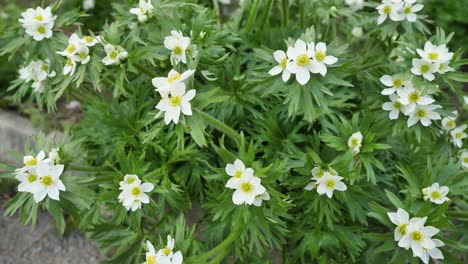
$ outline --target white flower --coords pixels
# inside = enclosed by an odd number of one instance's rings
[[[466,139],[468,135],[464,131],[467,127],[466,123],[465,125],[464,125],[457,127],[450,132],[451,137],[451,141],[453,142],[456,147],[461,148],[463,145],[463,140],[465,137]]]
[[[255,176],[248,177],[242,177],[239,183],[239,186],[234,193],[232,197],[233,204],[239,205],[244,204],[248,205],[252,205],[257,197],[257,195],[262,195],[266,190],[261,184],[261,179]]]
[[[138,20],[141,24],[142,23],[146,22],[148,18],[152,16],[153,10],[154,8],[152,4],[151,5],[151,0],[146,0],[148,1],[142,0],[140,0],[138,6],[138,7],[130,9],[130,13],[134,14],[138,16]]]
[[[64,165],[54,165],[47,163],[39,163],[37,166],[36,171],[38,179],[38,184],[34,185],[31,191],[33,194],[35,202],[40,202],[47,196],[54,200],[59,200],[59,191],[65,191],[66,189],[62,182],[59,178],[62,173],[64,169]]]
[[[361,132],[359,131],[354,133],[353,133],[349,139],[348,140],[348,147],[353,148],[354,153],[357,154],[360,152],[360,149],[362,145],[363,136]]]
[[[352,10],[356,11],[364,8],[364,0],[345,0],[345,4],[349,6]]]
[[[187,55],[193,59],[195,59],[198,55],[198,50],[196,45],[194,44],[190,44],[192,45],[189,45],[186,51]]]
[[[417,59],[415,57],[412,61],[413,68],[411,68],[411,72],[416,75],[422,75],[425,79],[429,81],[433,81],[435,78],[434,74],[437,70],[439,66],[423,59]]]
[[[162,98],[155,108],[161,111],[165,112],[164,120],[166,125],[173,121],[176,125],[179,121],[181,111],[185,115],[192,115],[192,112],[190,102],[196,95],[196,90],[193,89],[185,92],[185,85],[183,86],[178,86],[171,88],[170,93],[161,92]]]
[[[434,110],[442,107],[439,105],[429,105],[425,106],[419,105],[414,109],[414,111],[410,113],[409,118],[407,122],[407,126],[410,127],[417,123],[419,120],[423,126],[428,126],[432,124],[432,120],[440,120],[441,118],[440,114],[434,111]]]
[[[106,65],[118,64],[122,61],[128,57],[128,52],[124,50],[121,48],[117,48],[114,46],[110,44],[105,44],[104,49],[106,53],[106,57],[102,59],[102,62]]]
[[[238,189],[240,185],[241,181],[241,178],[246,177],[253,177],[254,171],[254,170],[250,168],[246,168],[242,161],[238,159],[236,159],[233,164],[227,164],[225,170],[227,174],[232,177],[228,180],[228,181],[225,186],[232,189]]]
[[[429,262],[429,257],[433,259],[444,259],[444,257],[442,253],[437,247],[441,247],[445,245],[441,240],[437,239],[432,239],[433,243],[434,241],[435,247],[431,249],[429,249],[423,248],[423,251],[421,256],[419,256],[423,263],[428,264]]]
[[[74,61],[72,57],[67,57],[67,60],[65,65],[63,69],[63,74],[65,75],[70,74],[68,75],[72,76],[76,69],[76,64],[77,66],[75,59]]]
[[[331,174],[325,174],[324,176],[317,180],[317,193],[320,195],[326,194],[331,199],[335,190],[341,191],[345,191],[348,187],[342,182],[340,181],[344,178],[343,177],[330,175]]]
[[[380,15],[377,20],[378,25],[384,22],[389,16],[392,21],[400,21],[404,19],[404,16],[398,12],[403,7],[403,3],[401,2],[396,2],[392,0],[383,0],[381,5],[380,5],[376,8],[378,12]]]
[[[171,70],[168,74],[168,78],[162,77],[156,77],[152,79],[152,82],[153,86],[157,88],[156,91],[165,93],[170,92],[171,88],[174,87],[184,87],[185,89],[185,85],[184,81],[188,78],[194,74],[195,70],[190,70],[190,69],[181,74],[172,68]]]
[[[398,245],[403,248],[407,249],[411,248],[414,256],[421,257],[423,253],[423,249],[429,250],[435,248],[435,244],[431,238],[431,237],[439,232],[439,229],[431,226],[424,226],[427,217],[422,218],[413,218],[411,222],[407,225],[406,230],[406,234],[399,240]]]
[[[446,186],[440,186],[440,188],[438,183],[434,183],[430,186],[422,189],[423,197],[424,201],[428,199],[432,202],[437,204],[441,204],[445,202],[451,200],[445,196],[449,193],[449,188]]]
[[[394,231],[394,239],[395,241],[399,241],[406,233],[406,228],[410,221],[409,216],[409,214],[404,210],[400,208],[398,208],[397,212],[391,212],[387,213],[388,216],[392,223],[396,225],[396,227]]]
[[[37,187],[35,186],[39,184],[39,179],[36,174],[34,169],[33,172],[28,171],[22,172],[18,172],[15,176],[15,178],[21,182],[18,186],[18,191],[21,192],[28,192],[32,193]]]
[[[85,10],[89,10],[94,8],[95,6],[95,0],[83,0],[82,8]]]
[[[313,54],[313,49],[307,48],[307,45],[303,40],[297,39],[294,47],[288,47],[287,52],[287,57],[290,59],[287,64],[286,70],[292,73],[296,74],[296,79],[299,83],[303,85],[307,83],[311,77],[309,72],[312,66],[312,62],[311,58]]]
[[[456,126],[456,118],[458,117],[444,117],[441,122],[442,124],[442,128],[445,130],[449,131],[455,128]]]
[[[410,22],[415,22],[417,18],[416,14],[415,13],[423,9],[424,6],[420,4],[412,5],[417,1],[415,0],[405,0],[405,3],[401,10],[401,14],[403,18],[403,19],[407,19]]]
[[[424,46],[424,50],[418,49],[416,50],[423,60],[433,63],[437,63],[437,64],[449,62],[452,58],[453,57],[453,53],[449,51],[445,44],[437,46],[432,44],[431,42],[427,41]]]
[[[151,183],[146,183],[140,184],[140,181],[135,181],[131,184],[126,184],[124,178],[124,181],[119,183],[120,187],[122,191],[118,196],[119,202],[121,202],[126,209],[134,211],[141,208],[142,204],[149,204],[149,196],[145,193],[150,192],[154,189],[154,185]],[[130,177],[127,179],[127,183]]]
[[[464,150],[460,155],[460,160],[461,164],[464,169],[468,169],[468,151],[466,150]]]
[[[363,35],[363,31],[362,27],[354,27],[351,32],[352,35],[357,38],[361,38]]]
[[[26,82],[33,81],[32,87],[35,92],[41,92],[43,91],[42,87],[42,83],[49,77],[53,77],[56,75],[55,71],[50,71],[50,60],[46,59],[45,61],[39,60],[33,61],[27,66],[20,69],[19,72],[20,75],[19,78],[26,81]]]
[[[170,258],[173,256],[173,252],[171,251],[174,249],[175,241],[173,237],[172,239],[170,235],[168,235],[167,238],[167,246],[164,248],[159,250],[157,254],[158,255],[163,255]]]
[[[51,163],[53,164],[57,164],[60,160],[59,153],[59,148],[52,148],[48,155]]]
[[[327,55],[326,51],[327,51],[326,45],[324,42],[320,42],[315,45],[312,41],[310,44],[309,42],[309,52],[312,53],[312,59],[313,57],[312,63],[309,69],[312,73],[319,73],[323,76],[325,76],[327,72],[327,68],[326,65],[330,65],[334,64],[339,60],[335,57],[330,55]]]
[[[382,90],[381,94],[384,95],[390,95],[395,93],[395,92],[399,93],[404,88],[411,87],[411,81],[407,80],[406,80],[401,76],[397,75],[393,76],[387,75],[385,75],[380,78],[380,82],[386,86],[391,88],[387,88],[383,90]]]
[[[137,175],[133,174],[127,174],[124,176],[124,180],[119,182],[119,189],[122,190],[123,190],[129,186],[133,184],[140,185],[141,183],[141,181]]]
[[[339,176],[337,172],[333,169],[330,167],[326,170],[320,167],[314,167],[311,171],[312,176],[312,180],[309,184],[308,183],[304,189],[307,190],[311,190],[315,188],[317,184],[316,180],[317,181],[326,175],[333,176]]]
[[[389,116],[390,120],[394,120],[398,118],[399,116],[399,114],[402,110],[404,106],[401,102],[399,97],[397,95],[393,94],[389,96],[389,97],[391,101],[383,104],[382,107],[383,110],[390,111],[389,114]]]
[[[82,43],[86,46],[89,47],[91,47],[97,44],[98,42],[99,44],[99,40],[98,37],[92,36],[88,36],[90,35],[86,36],[85,35],[82,39]]]
[[[79,45],[77,49],[75,54],[72,57],[73,60],[82,64],[86,64],[88,63],[90,59],[89,52],[89,48],[85,45]]]
[[[181,62],[185,64],[187,63],[186,56],[186,51],[188,47],[189,47],[191,43],[191,39],[188,37],[184,37],[181,31],[173,30],[171,32],[171,36],[169,36],[165,37],[164,42],[164,46],[168,49],[172,51],[171,53],[170,60],[172,64],[173,65],[177,64]]]
[[[260,207],[263,201],[266,200],[264,201],[270,200],[270,196],[268,192],[266,190],[263,194],[259,195],[256,196],[254,202],[253,200],[253,205],[258,206],[256,207]]]
[[[148,239],[146,242],[148,248],[148,252],[146,252],[145,261],[143,264],[172,264],[171,260],[169,257],[158,254],[155,251],[155,249],[151,242]]]
[[[454,71],[454,69],[450,67],[449,68],[449,63],[451,62],[446,62],[444,63],[440,63],[438,68],[437,69],[436,73],[442,74],[442,75],[448,72],[453,71]]]
[[[68,46],[66,47],[64,51],[55,52],[57,53],[57,54],[68,57],[71,57],[77,53],[78,48],[84,44],[83,40],[79,38],[77,34],[73,33],[69,38],[68,42]]]
[[[403,110],[404,115],[408,115],[411,113],[415,110],[417,105],[424,106],[431,104],[435,101],[434,100],[433,98],[427,95],[426,96],[422,96],[420,92],[416,89],[411,87],[412,88],[406,88],[402,90],[399,94],[400,98],[400,102],[404,104],[405,106]]]
[[[36,157],[28,155],[23,157],[23,161],[24,167],[16,169],[15,172],[16,173],[22,173],[28,171],[34,172],[35,174],[35,170],[38,164],[43,163],[49,163],[50,161],[49,159],[45,159],[45,153],[44,151],[40,151],[37,155]]]
[[[22,18],[18,20],[22,25],[25,30],[26,34],[32,36],[34,40],[39,41],[43,40],[45,38],[51,38],[52,34],[52,30],[56,16],[53,16],[51,12],[51,8],[50,6],[42,10],[41,6],[35,9],[29,8],[21,14]]]
[[[231,4],[231,0],[219,0],[220,3],[226,5],[227,5]]]
[[[289,61],[285,52],[280,50],[278,50],[273,53],[273,55],[275,59],[278,63],[278,65],[272,68],[268,73],[272,76],[280,74],[282,71],[282,78],[283,82],[287,82],[292,74],[286,69],[286,67]]]

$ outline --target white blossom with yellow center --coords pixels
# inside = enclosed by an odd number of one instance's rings
[[[399,117],[399,113],[403,111],[404,106],[399,97],[395,94],[392,94],[388,97],[390,98],[390,102],[387,102],[382,105],[382,109],[388,111],[389,111],[389,118],[390,120],[394,120],[398,118]]]
[[[143,204],[149,204],[149,196],[145,193],[150,192],[154,189],[154,185],[151,183],[145,183],[141,184],[141,182],[136,175],[126,175],[123,182],[122,180],[119,184],[122,191],[118,196],[119,202],[121,202],[126,209],[134,211],[141,208]]]
[[[278,75],[278,74],[282,73],[282,78],[283,82],[287,82],[290,78],[291,74],[286,68],[287,65],[290,60],[288,58],[285,52],[281,50],[276,50],[273,54],[275,61],[279,63],[268,72],[272,76]]]
[[[238,187],[232,196],[232,200],[234,204],[239,205],[245,204],[246,205],[252,205],[257,197],[258,195],[262,195],[266,191],[265,187],[261,185],[261,179],[255,176],[247,176],[249,177],[243,176],[239,182]]]
[[[460,155],[460,161],[462,168],[467,169],[468,169],[468,150],[463,150],[461,154]]]
[[[375,7],[380,15],[377,20],[377,24],[379,25],[385,21],[388,17],[393,21],[401,21],[405,18],[404,17],[399,11],[403,7],[403,3],[391,0],[383,0],[380,6]]]
[[[132,8],[131,8],[129,12],[135,15],[137,15],[138,19],[139,22],[142,23],[146,22],[148,19],[148,18],[152,16],[154,7],[153,6],[151,2],[151,0],[140,0],[138,4],[138,7]]]
[[[48,39],[52,37],[53,32],[52,31],[56,17],[52,15],[51,10],[51,6],[44,8],[38,7],[35,9],[29,8],[21,14],[22,18],[18,20],[22,25],[25,30],[26,34],[32,36],[34,40],[39,41],[43,40],[44,38]]]
[[[433,74],[437,71],[438,67],[439,66],[423,59],[418,59],[414,58],[412,61],[413,68],[412,66],[411,71],[414,75],[422,75],[425,79],[429,81],[433,81],[435,79],[435,75]]]
[[[388,75],[384,75],[380,78],[380,82],[389,88],[382,90],[381,94],[384,95],[391,95],[395,93],[399,94],[404,88],[412,87],[411,81],[407,79],[403,76],[399,75],[392,76]]]
[[[320,195],[326,194],[328,198],[332,198],[334,190],[341,191],[345,191],[347,190],[347,186],[341,180],[344,178],[340,176],[334,176],[328,173],[324,175],[324,176],[317,180],[317,193]]]
[[[227,164],[225,170],[227,174],[231,177],[226,184],[225,187],[233,189],[235,189],[239,188],[239,186],[243,177],[253,177],[254,171],[254,170],[250,168],[246,168],[244,164],[241,160],[237,159],[236,159],[233,164]]]
[[[424,50],[418,49],[416,51],[421,57],[423,60],[431,63],[435,63],[438,64],[450,62],[454,55],[451,51],[450,53],[449,50],[445,44],[439,45],[438,46],[433,44],[429,41],[427,41],[424,46]]]
[[[442,128],[447,131],[449,131],[455,128],[456,126],[456,121],[457,117],[455,116],[450,116],[448,117],[444,117],[441,122],[442,124]],[[457,113],[455,110],[455,115],[457,115]]]
[[[403,7],[401,8],[400,13],[402,17],[410,22],[415,22],[417,18],[417,16],[415,13],[423,9],[424,6],[421,4],[415,4],[416,2],[416,0],[405,0],[405,3]]]
[[[187,63],[187,59],[186,52],[191,43],[191,39],[188,37],[184,37],[181,31],[173,30],[172,30],[170,36],[166,36],[164,40],[164,45],[167,49],[171,50],[171,54],[170,59],[172,65],[175,65],[181,62],[185,64]]]
[[[445,196],[449,193],[449,188],[446,186],[439,186],[439,183],[434,183],[430,186],[422,189],[423,197],[424,200],[429,200],[434,203],[439,204],[441,204],[445,202],[451,200]]]
[[[420,105],[421,106],[426,106],[431,104],[435,101],[431,96],[427,95],[422,95],[420,91],[419,90],[412,87],[410,87],[402,90],[399,94],[400,98],[399,101],[405,106],[403,109],[403,113],[406,115],[410,115],[415,110],[416,106]]]
[[[414,256],[421,257],[424,249],[429,250],[435,248],[436,246],[431,237],[439,232],[439,229],[431,226],[424,226],[427,219],[427,217],[422,218],[413,218],[407,226],[406,225],[405,233],[398,242],[398,246],[407,249],[411,248]]]
[[[305,85],[310,79],[310,70],[312,66],[312,58],[314,50],[309,48],[305,42],[299,39],[295,43],[294,47],[288,47],[286,54],[289,60],[286,66],[286,70],[296,75],[296,79],[301,85]]]
[[[172,87],[169,93],[160,92],[162,97],[161,101],[157,104],[156,109],[165,112],[164,120],[166,125],[173,121],[176,125],[179,121],[181,111],[185,115],[192,115],[192,112],[190,102],[196,95],[196,91],[193,89],[185,92],[185,85],[182,86],[178,85],[179,86]]]
[[[32,87],[34,90],[34,92],[43,92],[43,82],[50,77],[54,77],[56,75],[55,71],[50,71],[50,59],[47,59],[43,61],[41,60],[33,61],[28,65],[26,67],[22,67],[19,71],[19,78],[26,82],[33,81]]]
[[[323,42],[318,42],[316,45],[313,41],[307,45],[309,49],[312,53],[312,59],[313,59],[309,68],[309,70],[313,73],[318,73],[322,75],[323,76],[325,76],[327,72],[327,65],[331,65],[336,63],[339,60],[335,57],[327,54],[327,47],[325,43]]]
[[[161,93],[169,93],[172,87],[181,86],[185,88],[185,84],[184,81],[194,74],[195,70],[190,69],[182,73],[182,74],[173,69],[171,69],[167,77],[156,77],[152,79],[152,83],[156,90],[157,91]]]
[[[148,250],[145,255],[145,262],[142,264],[173,264],[170,258],[159,253],[160,252],[156,253],[155,249],[151,242],[148,240],[147,239],[146,243]]]
[[[30,191],[33,195],[34,201],[38,202],[42,201],[46,196],[54,200],[59,200],[59,191],[65,191],[66,189],[63,183],[59,178],[64,170],[64,165],[54,165],[50,163],[39,163],[36,169],[37,183],[32,185],[32,187]]]
[[[425,106],[419,105],[414,109],[414,111],[410,113],[407,123],[407,126],[410,127],[417,123],[419,120],[424,127],[428,126],[432,124],[432,120],[440,120],[441,118],[440,114],[433,110],[438,109],[442,107],[439,105],[429,105]]]
[[[359,131],[354,133],[353,133],[348,140],[348,147],[352,149],[353,149],[354,154],[358,154],[360,151],[361,146],[362,148],[362,143],[363,137],[362,133]]]
[[[128,52],[123,49],[124,48],[113,46],[115,45],[109,44],[104,45],[104,49],[106,53],[106,57],[102,59],[102,63],[106,65],[117,65],[119,64],[128,57]]]
[[[450,132],[451,137],[450,141],[451,140],[456,147],[461,148],[462,148],[463,144],[463,139],[467,138],[468,135],[464,131],[467,127],[466,123],[465,125],[464,125],[457,127]]]

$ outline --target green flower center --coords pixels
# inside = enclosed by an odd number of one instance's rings
[[[32,183],[36,181],[37,177],[37,176],[33,174],[29,174],[27,177],[27,181],[30,183]]]
[[[468,163],[468,157],[466,157],[463,159],[463,163]]]
[[[383,9],[383,13],[385,14],[389,14],[391,12],[392,8],[390,5],[386,5]]]
[[[167,246],[163,249],[163,254],[167,256],[171,253],[171,249]]]
[[[181,75],[179,73],[175,73],[175,74],[169,77],[168,78],[168,83],[171,84],[172,82],[177,80],[181,78]]]
[[[31,158],[33,159],[28,160],[25,162],[23,163],[27,166],[33,166],[37,165],[37,159],[35,158]]]
[[[237,170],[234,175],[233,177],[236,178],[240,178],[242,174],[242,171],[238,170]]]
[[[325,184],[327,188],[334,188],[336,184],[334,180],[330,179],[328,180],[327,180]]]
[[[437,191],[433,191],[431,194],[431,198],[433,199],[437,199],[441,198],[441,194]]]
[[[431,52],[428,54],[428,58],[431,60],[435,60],[439,58],[439,54],[435,52]]]
[[[85,41],[90,43],[94,41],[94,37],[90,36],[85,36],[84,39]]]
[[[401,87],[403,84],[403,80],[398,79],[393,81],[393,86],[397,88]]]
[[[410,14],[411,12],[411,7],[409,6],[407,7],[405,7],[404,12],[406,14]]]
[[[35,19],[39,21],[43,21],[43,16],[41,15],[35,15],[34,18]]]
[[[135,182],[135,178],[132,177],[127,179],[127,184],[131,184]]]
[[[320,51],[316,51],[315,54],[316,59],[321,62],[322,61],[325,59],[326,55],[324,52]]]
[[[403,235],[407,234],[406,233],[406,228],[408,224],[406,223],[399,225],[399,232]]]
[[[67,64],[66,62],[67,66],[72,66],[73,65],[73,61],[69,56],[67,59]]]
[[[419,118],[423,118],[427,117],[427,111],[424,109],[419,109],[418,111],[417,109],[416,116]]]
[[[424,64],[420,66],[420,70],[422,73],[426,73],[430,70],[430,66],[426,64]]]
[[[421,242],[423,240],[423,236],[421,232],[417,231],[414,232],[413,233],[412,231],[411,236],[414,241]]]
[[[241,191],[246,193],[250,193],[253,189],[253,187],[251,183],[247,182],[243,182],[240,186]]]
[[[88,54],[84,52],[80,53],[79,52],[79,56],[82,60],[85,59],[88,55]]]
[[[393,107],[396,109],[401,109],[403,105],[398,101],[394,101],[393,103]]]
[[[131,190],[131,194],[134,196],[139,196],[141,193],[141,189],[138,187],[133,187]]]
[[[76,50],[76,46],[73,44],[72,44],[70,45],[66,48],[66,50],[69,54],[70,53],[74,52]]]
[[[48,175],[43,177],[42,176],[41,181],[42,185],[47,186],[49,186],[53,184],[53,178],[50,176]]]
[[[316,173],[316,177],[319,178],[323,177],[324,173],[324,171],[320,170],[320,171]]]
[[[299,66],[304,67],[308,65],[310,61],[310,59],[306,54],[302,54],[298,56],[297,55],[296,64]]]
[[[447,123],[447,127],[454,127],[456,123],[455,124],[455,120],[448,120]]]
[[[182,97],[180,96],[173,96],[169,98],[169,104],[173,107],[179,106],[182,100]]]
[[[44,26],[40,26],[37,28],[37,32],[39,32],[41,34],[45,34],[46,30]]]
[[[287,62],[288,60],[286,57],[282,59],[281,60],[279,64],[279,65],[281,68],[285,68],[287,66]]]
[[[356,138],[352,138],[351,143],[351,144],[353,147],[357,147],[359,144],[359,140]]]
[[[109,57],[112,59],[116,59],[118,55],[118,52],[114,50],[110,53]]]
[[[461,139],[463,136],[463,132],[457,132],[455,135],[455,136],[457,139]]]
[[[42,65],[41,70],[42,71],[48,71],[49,68],[48,65]]]
[[[176,46],[173,50],[174,54],[180,56],[178,55],[182,55],[183,50],[182,49],[180,46]]]
[[[417,92],[411,92],[408,96],[408,98],[410,102],[411,103],[415,103],[419,101],[420,97],[419,93]]]

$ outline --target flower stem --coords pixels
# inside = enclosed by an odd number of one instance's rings
[[[90,167],[82,166],[70,165],[66,168],[68,169],[78,171],[98,172],[110,172],[112,171],[108,168],[102,167]]]
[[[283,26],[286,27],[288,26],[289,8],[289,0],[282,0],[283,17]]]
[[[236,140],[240,140],[241,136],[233,129],[222,122],[214,118],[209,115],[198,109],[193,109],[199,114],[202,119],[217,129],[222,132]]]
[[[239,231],[239,230],[231,232],[231,233],[228,237],[217,246],[209,251],[199,256],[195,259],[195,263],[203,262],[206,263],[206,260],[215,255],[220,251],[224,249],[228,246],[237,238]],[[216,258],[212,261],[218,260],[219,261],[221,259]],[[224,255],[228,252],[224,253],[224,252],[220,255]],[[224,250],[227,251],[229,250]]]
[[[246,26],[246,32],[248,33],[250,32],[254,22],[255,17],[257,13],[258,8],[260,3],[260,0],[254,0],[254,2],[250,11]]]
[[[136,63],[132,65],[135,66],[139,71],[152,78],[155,77],[155,73],[154,75],[151,71],[139,64]]]

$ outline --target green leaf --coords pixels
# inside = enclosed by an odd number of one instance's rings
[[[61,234],[63,234],[65,229],[65,220],[58,202],[47,198],[47,200],[45,203],[46,208],[55,220],[58,231]]]

